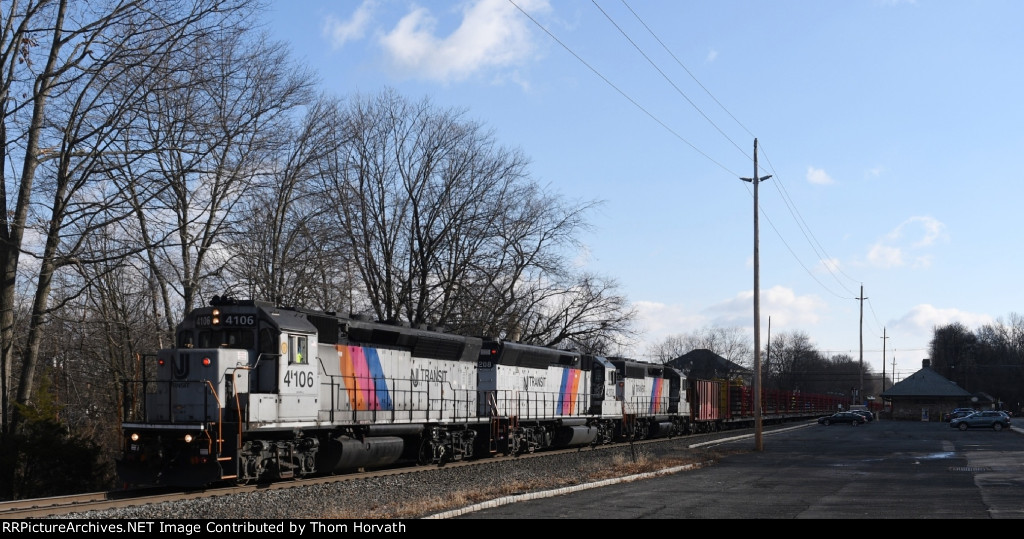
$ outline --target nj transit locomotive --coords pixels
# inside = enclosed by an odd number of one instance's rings
[[[551,448],[603,444],[616,441],[681,435],[700,430],[713,430],[744,419],[730,409],[743,406],[724,381],[690,381],[671,367],[503,341],[470,337],[246,300],[216,296],[209,306],[193,310],[177,328],[175,347],[157,352],[155,366],[144,365],[144,379],[124,383],[123,449],[116,472],[125,484],[197,487],[220,482],[260,482],[405,463],[433,464],[497,454],[518,454]],[[799,406],[809,416],[823,412]]]

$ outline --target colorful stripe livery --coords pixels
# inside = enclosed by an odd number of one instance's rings
[[[377,349],[338,345],[337,349],[339,353],[341,371],[349,399],[350,405],[353,410],[393,410],[393,403],[387,385],[387,381],[383,371]]]
[[[662,391],[662,379],[653,379],[653,386],[651,396],[651,400],[648,414],[654,414],[660,412],[660,402]]]
[[[566,368],[563,371],[559,389],[559,398],[557,414],[562,415],[570,415],[575,414],[580,380],[582,377],[582,372],[577,369]]]

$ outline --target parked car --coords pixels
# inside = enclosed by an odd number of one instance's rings
[[[841,411],[828,416],[822,417],[818,419],[818,423],[827,426],[838,423],[844,423],[856,426],[867,422],[867,419],[861,415],[850,411]]]
[[[956,408],[950,413],[946,415],[945,419],[947,422],[957,418],[964,417],[970,414],[977,412],[977,410],[970,408]]]
[[[875,418],[873,413],[867,410],[851,410],[851,412],[861,415],[865,418],[867,422],[872,422]]]
[[[982,411],[973,413],[966,416],[953,419],[950,422],[950,427],[962,430],[966,430],[970,428],[991,428],[997,431],[1010,427],[1011,421],[1009,417],[998,411],[991,411]]]

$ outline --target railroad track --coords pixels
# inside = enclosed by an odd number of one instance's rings
[[[153,489],[122,490],[0,502],[0,519],[24,519],[58,517],[85,512],[211,497],[264,490],[291,488],[326,483],[357,480],[390,475],[413,474],[433,470],[436,466],[404,466],[393,468],[305,478],[258,485],[244,485],[209,488],[191,491],[165,488]],[[739,429],[713,433],[697,434],[682,437],[653,439],[632,442],[636,446],[685,440],[693,444],[707,443],[731,437],[751,434],[754,429]],[[549,450],[517,456],[500,456],[447,463],[444,467],[474,466],[514,459],[542,458],[546,456],[579,451],[580,447],[567,449]],[[619,447],[630,444],[630,442],[597,446],[595,450]]]
[[[122,490],[0,502],[0,519],[20,519],[53,517],[116,508],[145,505],[171,501],[179,501],[265,490],[291,488],[322,483],[355,480],[371,477],[424,471],[431,467],[406,467],[392,469],[305,478],[260,485],[242,485],[206,488],[201,490],[157,489]],[[449,463],[448,466],[468,465],[476,461]]]

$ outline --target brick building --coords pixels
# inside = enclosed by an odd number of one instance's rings
[[[955,408],[978,406],[977,397],[941,375],[931,368],[929,359],[924,359],[920,370],[909,376],[882,393],[882,397],[887,403],[885,416],[894,419],[929,421],[940,421]]]

